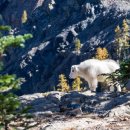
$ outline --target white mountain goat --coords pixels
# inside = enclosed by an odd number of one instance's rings
[[[100,82],[104,82],[106,80],[107,76],[103,76],[102,74],[110,74],[120,68],[118,63],[113,60],[108,59],[106,60],[88,59],[90,60],[87,60],[83,62],[82,62],[78,65],[74,65],[71,67],[70,78],[74,79],[78,76],[84,79],[88,82],[89,87],[91,91],[96,91],[97,85],[98,85],[98,81]],[[117,91],[120,92],[121,92],[121,88],[119,84],[115,87],[117,87]]]

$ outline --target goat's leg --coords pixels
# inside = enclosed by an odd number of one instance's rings
[[[97,78],[92,78],[92,80],[91,78],[89,82],[88,82],[90,90],[92,91],[96,91],[96,90],[98,83]]]

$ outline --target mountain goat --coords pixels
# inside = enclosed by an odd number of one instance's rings
[[[87,60],[83,62],[82,62],[78,65],[74,65],[71,67],[71,71],[69,77],[73,79],[74,79],[78,76],[84,79],[88,82],[89,87],[91,91],[96,91],[97,86],[98,84],[98,80],[99,82],[103,82],[105,81],[107,77],[106,76],[102,76],[102,74],[110,74],[120,68],[118,63],[113,60],[108,59],[106,60],[90,59],[88,60]],[[119,92],[121,92],[121,88],[119,84],[118,83],[117,90]]]

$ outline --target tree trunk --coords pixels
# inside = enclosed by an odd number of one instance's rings
[[[9,130],[8,123],[9,122],[5,122],[5,126],[4,124],[5,130]]]

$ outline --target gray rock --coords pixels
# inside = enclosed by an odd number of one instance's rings
[[[33,114],[34,116],[39,118],[42,117],[52,117],[53,113],[50,111],[46,111],[44,112],[37,112]]]
[[[77,130],[86,129],[90,130],[94,129],[101,130],[108,130],[108,128],[113,128],[109,130],[112,130],[118,128],[117,130],[128,128],[129,128],[130,114],[130,93],[112,93],[108,92],[104,93],[90,93],[90,91],[82,92],[70,92],[69,94],[61,92],[55,92],[57,91],[53,92],[43,94],[39,93],[30,95],[24,95],[20,97],[24,105],[31,104],[32,104],[32,110],[31,112],[33,116],[34,114],[34,119],[38,120],[42,122],[40,126],[36,126],[38,127],[33,129],[35,130],[46,129],[51,130],[55,130],[70,129],[74,128]],[[59,97],[60,104],[54,100],[52,100],[52,97]],[[84,100],[78,100],[77,101],[78,97],[82,98]]]
[[[130,105],[129,101],[130,99],[130,95],[128,92],[127,94],[123,93],[101,93],[93,94],[95,93],[90,94],[90,91],[81,93],[76,92],[72,92],[68,94],[57,92],[52,92],[44,94],[40,94],[26,95],[20,97],[21,102],[22,100],[23,105],[31,105],[32,107],[33,108],[29,111],[32,113],[43,112],[49,111],[55,113],[59,112],[64,113],[67,115],[75,115],[83,113],[94,113],[101,117],[113,117],[125,115],[128,116],[130,113]]]
[[[70,111],[66,111],[65,114],[65,115],[70,116],[76,116],[84,114],[83,113],[81,107],[74,109]]]
[[[126,105],[125,106],[123,105],[119,106],[118,107],[111,110],[110,111],[107,115],[107,116],[112,118],[113,117],[122,117],[120,116],[126,117],[130,117],[130,106]]]

